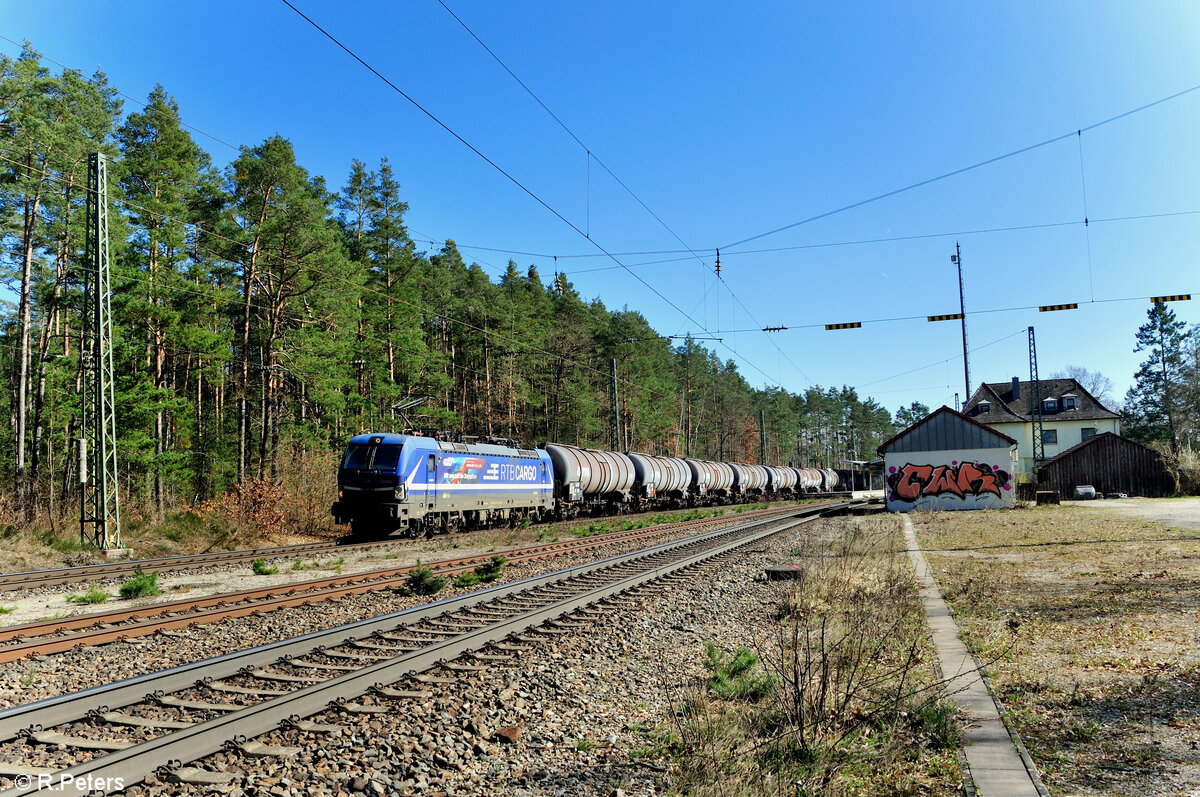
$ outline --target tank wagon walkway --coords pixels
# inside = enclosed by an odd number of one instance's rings
[[[905,515],[903,521],[908,554],[913,564],[942,675],[947,681],[946,690],[969,722],[964,732],[964,752],[976,793],[981,797],[1048,797],[1049,793],[1041,780],[1018,735],[1009,733],[977,663],[962,641],[957,626],[930,570],[916,539],[912,523]]]

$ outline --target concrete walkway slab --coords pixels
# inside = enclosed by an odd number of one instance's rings
[[[1015,731],[1007,727],[983,677],[982,670],[961,639],[959,630],[918,545],[911,520],[905,515],[903,519],[907,551],[916,573],[920,594],[943,677],[946,681],[945,691],[954,701],[964,724],[965,754],[970,777],[979,797],[1049,797],[1049,793]]]

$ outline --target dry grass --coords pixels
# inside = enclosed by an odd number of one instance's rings
[[[764,795],[768,794],[879,797],[895,795],[946,795],[959,793],[961,777],[955,752],[958,736],[951,705],[939,697],[923,613],[894,518],[840,518],[809,528],[791,557],[803,570],[803,578],[773,592],[777,599],[774,627],[760,629],[754,651],[706,651],[706,677],[690,684],[678,698],[669,748],[680,761],[679,792],[698,795]]]
[[[1108,514],[1101,505],[912,515],[919,540],[969,645],[980,660],[995,659],[987,668],[1000,698],[1013,717],[1054,794],[1174,794],[1200,785],[1200,659],[1197,655],[1197,619],[1200,614],[1200,533]]]

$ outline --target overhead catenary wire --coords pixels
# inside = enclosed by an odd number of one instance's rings
[[[957,353],[949,357],[929,363],[929,364],[911,369],[886,377],[855,385],[855,389],[862,389],[877,384],[932,368],[960,358],[962,356]],[[970,349],[968,353],[974,353],[1012,338],[1018,335],[1025,335],[1027,331],[1026,327],[1017,331],[979,346]]]
[[[505,335],[495,329],[487,329],[441,312],[434,312],[437,316],[488,336],[523,344],[525,351],[562,359],[605,378],[609,378],[609,373],[586,362],[536,347],[531,347],[521,339]],[[170,215],[159,213],[119,196],[111,195],[111,200],[159,218],[190,226],[199,233],[246,248],[248,244]],[[180,290],[199,294],[206,300],[238,307],[244,307],[245,297],[235,296],[226,298],[212,293],[214,286],[195,287],[180,285],[168,287],[159,283],[159,287],[170,290]],[[409,301],[360,285],[361,289],[380,298],[413,308],[423,315],[434,310],[421,304]],[[968,315],[979,315],[1038,309],[1038,304],[973,310]],[[860,323],[866,324],[879,324],[926,319],[927,313],[871,319]],[[1095,299],[1083,304],[1099,304],[1149,300],[1151,295]],[[74,182],[69,176],[47,172],[46,179],[88,191],[88,186]],[[669,394],[653,391],[633,380],[622,378],[622,383],[646,392],[654,398],[672,398]],[[820,329],[825,324],[819,323],[785,325],[787,330]],[[333,279],[347,279],[341,275],[332,274],[310,265],[311,272]],[[760,327],[724,330],[728,333],[762,331]],[[0,154],[0,161],[22,167],[26,165]],[[148,276],[125,274],[129,278],[144,282],[153,282]],[[295,315],[288,318],[305,323],[312,323],[313,319]],[[269,311],[273,309],[260,304],[250,303],[255,310]],[[264,265],[284,265],[286,261],[263,260]],[[970,350],[976,351],[987,347],[990,343]],[[876,382],[870,382],[858,387],[866,387]],[[934,365],[941,364],[948,360],[939,360]],[[203,357],[203,352],[192,352]]]
[[[1047,305],[1028,305],[972,310],[965,313],[968,318],[975,315],[991,314],[1031,310],[1036,310]],[[1115,297],[1077,302],[1081,308],[1091,304],[1117,303],[1135,301],[1147,301],[1151,299],[1151,295]],[[928,319],[929,314],[918,314],[869,319],[857,323],[865,325]],[[823,329],[828,325],[823,322],[820,323],[787,324],[766,328],[773,332],[783,332],[792,330]],[[740,333],[764,330],[756,328],[722,330],[727,333]]]
[[[1075,221],[1044,225],[1026,225],[1021,227],[999,228],[994,228],[991,230],[969,231],[962,231],[951,233],[930,234],[927,236],[903,236],[894,238],[882,239],[869,239],[859,242],[833,242],[825,244],[813,244],[790,247],[782,247],[771,249],[748,250],[728,252],[728,255],[733,256],[740,254],[748,254],[757,252],[778,251],[783,251],[793,249],[797,249],[814,248],[822,246],[829,246],[848,245],[854,243],[863,243],[880,242],[890,240],[909,240],[921,237],[929,237],[945,235],[971,234],[974,232],[985,232],[1000,231],[1020,229],[1031,229],[1040,227],[1057,226],[1063,226],[1073,224],[1083,224],[1086,231],[1090,224],[1101,223],[1108,221],[1116,221],[1151,218],[1159,218],[1177,215],[1189,215],[1199,211],[1186,211],[1171,213],[1147,214],[1136,216],[1117,217],[1112,219],[1088,219],[1086,209],[1086,186],[1084,183],[1084,218],[1083,222]],[[1078,129],[1073,133],[1079,140],[1083,131],[1087,130],[1091,130],[1106,124],[1116,121],[1125,117],[1188,94],[1196,90],[1200,85],[1192,87],[1127,111],[1096,123]],[[1000,160],[1026,152],[1041,146],[1044,146],[1072,135],[1072,133],[1067,133],[1062,136],[1056,137],[1000,156],[951,172],[905,188],[899,191],[906,190],[960,173]],[[181,121],[182,126],[195,131],[224,145],[236,150],[237,147],[220,138]],[[563,257],[578,257],[611,256],[606,252],[600,253],[574,254],[561,255]],[[124,93],[116,92],[121,96],[145,107],[144,103]],[[985,312],[1001,312],[1013,309],[1025,309],[1023,308],[998,308],[998,309]],[[53,59],[40,56],[47,60],[57,64],[65,68],[70,68]],[[7,37],[0,36],[3,39],[15,45],[22,46],[17,42]],[[621,263],[620,265],[611,267],[603,267],[607,269],[620,268],[627,268],[631,267]],[[1082,152],[1080,148],[1081,172],[1081,182],[1084,177],[1083,171]],[[764,371],[743,358],[749,364],[761,373],[766,375]],[[681,253],[686,252],[694,254],[694,250],[690,249],[683,250],[673,250]],[[745,306],[731,290],[731,296],[741,304],[745,309]],[[663,261],[652,261],[644,265],[648,265],[658,262],[665,262]],[[1089,264],[1090,262],[1090,240],[1088,241],[1089,253]],[[890,320],[888,319],[878,319],[876,322]],[[528,253],[530,255],[535,256],[539,253]],[[614,173],[613,178],[620,182]],[[463,245],[463,248],[471,248],[470,246]],[[877,198],[873,198],[866,201],[873,201]],[[634,266],[643,264],[630,264]],[[671,250],[659,250],[662,251],[673,251]],[[748,329],[745,331],[752,331],[752,329]]]
[[[557,115],[513,71],[443,0],[437,0],[440,4],[467,32],[529,95],[587,154],[589,162],[594,161],[669,233],[696,259],[707,266],[707,264],[698,252],[686,244],[678,234],[596,155],[594,151]]]
[[[1088,219],[1086,176],[1082,146],[1082,131],[1079,131],[1077,136],[1080,171],[1082,206],[1084,217],[1084,234],[1086,247],[1089,283],[1089,297],[1094,300],[1094,285],[1092,255],[1090,239],[1090,231]]]
[[[1200,90],[1200,83],[1190,87],[1099,121],[1018,149],[996,156],[895,189],[827,211],[721,246],[720,249],[729,249],[816,221],[834,216],[888,198],[1036,150],[1101,127]]]
[[[280,1],[365,68],[420,111],[432,121],[477,155],[498,172],[557,218],[598,249],[663,301],[698,327],[711,334],[705,325],[701,324],[655,287],[627,266],[608,250],[539,196],[446,124],[438,117],[377,70],[373,66],[299,9],[289,0]],[[773,381],[770,375],[747,357],[740,355],[726,343],[718,343],[728,349],[745,364],[762,374],[769,382]]]
[[[360,284],[361,289],[380,298],[413,308],[423,315],[431,312],[438,317],[481,333],[486,337],[490,336],[516,344],[524,351],[540,354],[568,362],[608,379],[609,373],[583,360],[529,345],[523,339],[506,335],[493,329],[484,328],[422,304],[408,301]],[[187,225],[206,235],[228,242],[243,248],[249,248],[246,243],[212,231],[182,219],[154,211],[122,197],[110,195],[111,200],[161,219]],[[245,306],[245,297],[237,296],[225,298],[208,293],[209,287],[173,286],[169,288],[159,283],[159,287],[165,290],[183,290],[198,294],[202,292],[205,299],[240,308]],[[673,399],[673,394],[653,390],[631,379],[622,378],[621,383],[640,390],[652,398]],[[92,189],[60,174],[47,173],[44,178],[86,191]],[[332,279],[347,280],[343,276],[331,273],[310,265],[308,269],[313,273]],[[276,260],[268,258],[262,261],[262,265],[274,265],[301,264],[295,260]],[[153,283],[149,276],[128,274],[128,278],[142,282]],[[251,302],[250,307],[267,312],[273,312],[273,308]],[[0,154],[0,161],[19,166],[26,165]],[[307,319],[293,314],[289,319],[312,323],[312,319]],[[76,264],[76,270],[86,267]]]
[[[443,0],[437,1],[462,27],[534,100],[585,152],[588,160],[588,236],[590,240],[590,165],[593,160],[599,165],[648,213],[703,266],[714,271],[717,281],[725,285],[731,296],[753,319],[753,315],[720,274],[719,265],[714,269],[691,247],[623,181],[614,173],[574,131],[537,96],[533,91]],[[773,339],[769,339],[780,355],[810,384],[811,379]],[[706,289],[697,305],[697,309],[704,301],[711,289]],[[782,385],[777,376],[776,384]],[[766,375],[762,370],[754,366],[757,370]],[[691,313],[685,315],[689,318],[695,311]]]
[[[722,253],[723,257],[731,257],[841,247],[902,242],[931,239],[1070,227],[1091,225],[1200,215],[1199,209],[1095,218],[1082,218],[1062,221],[966,229],[941,232],[832,241],[736,251]],[[562,260],[567,259],[605,257],[598,253],[551,254],[545,253],[457,243],[460,249],[496,252],[502,254]],[[623,257],[667,255],[684,255],[688,250],[645,250],[614,253]],[[689,256],[627,264],[631,267],[686,261],[693,259]],[[612,265],[593,268],[571,270],[572,275],[618,269]],[[428,240],[419,242],[437,244],[442,241]]]
[[[1158,102],[1164,102],[1177,96],[1187,93],[1187,90],[1178,94],[1150,104],[1127,112],[1117,117],[1113,117],[1113,118],[1089,127],[1088,129],[1114,120],[1138,111],[1152,106],[1158,104]],[[1190,213],[1194,213],[1197,211],[1185,211],[1180,213],[1156,214],[1148,214],[1144,216],[1124,217],[1125,219],[1138,218],[1153,218],[1172,215],[1181,215]],[[1030,309],[1028,308],[997,308],[992,310],[980,311],[983,312],[1003,312],[1011,310],[1024,309]],[[1123,299],[1117,298],[1119,299],[1098,300],[1101,301],[1127,301],[1135,298],[1140,299],[1145,297],[1130,297]],[[1098,223],[1105,220],[1088,220],[1086,216],[1086,204],[1085,207],[1085,221],[1083,222],[1086,228],[1089,221],[1092,223]],[[730,252],[729,255],[745,254],[749,252],[755,250],[745,250],[742,252]],[[867,323],[877,323],[885,321],[892,320],[893,319],[877,319]],[[809,245],[802,247],[793,247],[796,248],[810,248],[814,246],[820,246],[820,244],[816,245]],[[605,267],[608,268],[624,268],[628,267],[623,264],[618,266],[612,267]],[[588,256],[608,256],[606,253],[604,254],[599,254],[585,255]],[[1082,132],[1082,128],[1074,133],[1078,136]],[[845,245],[841,243],[833,243],[831,244],[825,244],[828,245]],[[1064,224],[1077,224],[1081,222],[1067,222]],[[745,331],[753,331],[754,328],[749,328]],[[906,317],[900,317],[901,318],[896,320],[908,318]],[[1049,226],[1047,225],[1034,225],[1037,226]],[[955,233],[946,233],[946,235],[953,234]],[[227,142],[220,142],[228,145]],[[690,250],[679,250],[682,251],[692,251]],[[757,250],[760,251],[770,251],[768,250]],[[191,130],[196,128],[191,128],[188,126]],[[216,137],[209,136],[215,139]],[[794,248],[792,247],[785,247],[788,248]],[[1086,201],[1086,195],[1085,197],[1085,203]],[[761,369],[759,369],[761,373]],[[1082,172],[1081,175],[1082,178]]]
[[[180,120],[180,125],[235,151],[240,151],[239,147],[219,137]],[[82,71],[69,66],[46,55],[40,51],[33,50],[39,57],[65,70],[70,70],[83,75]],[[115,94],[144,108],[149,108],[148,104],[132,96],[113,88]],[[26,43],[18,42],[0,33],[0,39],[16,46],[24,48]]]

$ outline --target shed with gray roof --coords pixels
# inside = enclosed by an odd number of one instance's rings
[[[1013,479],[1017,463],[1017,440],[944,406],[879,446],[878,451],[883,455],[887,489],[887,507],[889,511],[976,509],[1012,507],[1015,501],[1015,486]]]

